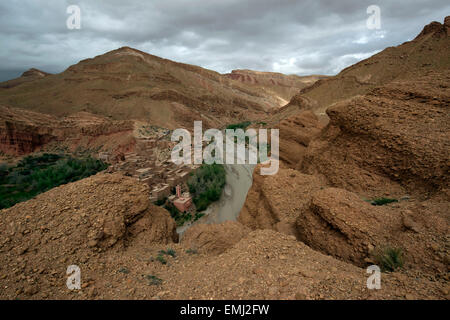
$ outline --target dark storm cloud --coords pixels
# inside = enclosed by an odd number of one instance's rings
[[[50,72],[59,72],[82,59],[95,56],[126,45],[169,59],[198,65],[222,72],[240,68],[301,74],[335,74],[345,67],[367,57],[389,46],[397,45],[413,38],[425,25],[433,20],[442,21],[450,12],[448,1],[434,0],[405,0],[401,1],[367,0],[328,0],[295,1],[287,0],[154,0],[150,1],[126,0],[72,0],[68,1],[28,0],[10,0],[0,2],[0,81],[17,76],[26,69],[34,67]],[[81,7],[82,30],[68,30],[66,26],[67,8],[71,3]],[[381,10],[381,30],[368,30],[366,26],[367,15],[366,10],[369,5],[378,5]]]

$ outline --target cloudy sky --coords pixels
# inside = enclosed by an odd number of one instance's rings
[[[434,20],[442,22],[445,16],[450,14],[450,2],[446,0],[282,0],[40,0],[1,0],[0,5],[0,81],[17,77],[24,71],[32,67],[53,73],[62,72],[69,66],[83,59],[98,55],[122,46],[130,46],[164,58],[197,65],[224,73],[241,68],[303,75],[312,74],[335,74],[345,67],[370,56],[387,47],[400,44],[415,37],[425,25]],[[68,30],[66,22],[69,17],[66,9],[70,5],[78,5],[81,11],[81,29]],[[366,22],[370,15],[366,9],[372,4],[380,7],[381,29],[369,29]]]

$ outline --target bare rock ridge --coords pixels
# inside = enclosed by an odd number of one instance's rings
[[[303,157],[309,144],[315,137],[319,135],[321,130],[323,127],[316,115],[311,110],[306,110],[306,111],[298,113],[288,118],[283,119],[275,128],[280,129],[280,137],[284,137],[279,141],[280,158],[286,165],[295,168]]]
[[[433,22],[425,27],[421,33],[412,41],[406,42],[396,47],[390,47],[375,55],[359,62],[341,71],[338,75],[324,79],[320,79],[312,85],[302,89],[297,95],[292,98],[290,104],[294,104],[301,98],[308,98],[314,105],[313,109],[316,114],[325,117],[325,110],[332,104],[341,100],[364,94],[378,86],[387,84],[392,81],[402,79],[406,80],[415,78],[417,70],[431,71],[448,70],[450,66],[450,59],[448,53],[450,45],[449,17],[445,17],[445,23]]]
[[[49,75],[51,75],[50,74],[35,68],[32,68],[22,73],[21,77],[0,83],[0,89],[2,88],[6,89],[15,87],[24,83],[29,82],[43,78]]]
[[[310,130],[309,142],[302,144],[304,148],[298,155],[298,163],[292,166],[293,159],[286,151],[284,162],[296,170],[281,168],[276,175],[269,177],[259,176],[256,168],[254,175],[254,181],[238,220],[253,229],[270,229],[292,235],[312,248],[361,267],[374,263],[375,253],[388,245],[404,250],[405,264],[403,272],[417,271],[439,280],[445,291],[450,258],[448,247],[448,239],[450,216],[449,177],[450,123],[449,112],[450,102],[448,53],[450,49],[448,35],[437,34],[443,25],[432,24],[418,39],[428,50],[421,55],[422,62],[442,54],[432,50],[444,50],[447,58],[433,62],[433,69],[426,64],[414,67],[406,73],[369,90],[364,94],[341,100],[325,109],[330,121],[318,134]],[[393,204],[381,206],[372,205],[373,200],[381,198],[395,199]],[[291,122],[291,130],[303,130],[303,124]],[[394,63],[393,69],[403,65],[401,59]],[[307,90],[325,85],[319,81]],[[298,113],[297,118],[310,111],[304,109]],[[347,69],[356,71],[358,64]],[[377,56],[387,56],[384,51]]]
[[[23,73],[21,77],[30,77],[41,78],[46,76],[50,74],[43,71],[39,70],[35,68],[31,68]]]
[[[304,81],[313,82],[315,78],[306,80],[292,76],[277,75],[283,78],[282,85],[267,83],[262,87],[249,85],[216,72],[199,67],[163,59],[129,47],[124,47],[90,59],[83,60],[59,74],[48,75],[36,70],[28,71],[12,85],[8,82],[0,83],[0,103],[6,105],[61,117],[84,111],[118,120],[137,120],[148,121],[155,125],[172,128],[185,127],[192,127],[194,119],[202,119],[206,127],[221,127],[238,119],[254,120],[262,118],[271,109],[285,104],[299,88],[305,86]],[[26,82],[22,79],[35,79]]]
[[[314,194],[307,206],[305,206],[297,219],[298,238],[313,248],[359,266],[364,267],[374,263],[374,252],[386,246],[399,247],[404,251],[406,269],[419,269],[423,272],[433,274],[438,277],[444,276],[447,265],[444,247],[446,242],[446,231],[438,225],[446,220],[446,215],[442,209],[427,212],[428,216],[425,220],[417,210],[417,206],[410,203],[402,203],[394,208],[390,207],[375,207],[361,199],[358,195],[343,189],[327,188]],[[413,229],[409,228],[407,224],[408,219],[413,222]]]
[[[304,157],[297,166],[300,171],[317,176],[327,185],[340,188],[315,195],[306,209],[297,217],[298,238],[315,248],[359,265],[364,265],[365,261],[370,261],[370,248],[379,247],[389,244],[404,248],[410,268],[418,268],[439,274],[448,270],[449,255],[446,246],[450,220],[449,211],[450,206],[448,194],[449,184],[449,120],[450,92],[447,84],[450,79],[448,73],[427,71],[413,80],[398,80],[374,89],[365,95],[337,103],[326,110],[331,121],[319,137],[310,143]],[[362,200],[383,197],[399,199],[399,204],[375,208]]]
[[[238,219],[243,224],[253,229],[270,229],[290,235],[296,235],[296,220],[302,208],[310,199],[313,193],[319,190],[322,186],[319,179],[310,175],[305,175],[293,169],[280,169],[276,175],[270,176],[262,176],[258,174],[259,170],[259,166],[257,166],[254,172],[252,186],[248,193],[246,201]]]
[[[321,173],[330,184],[358,192],[364,190],[372,195],[380,194],[388,188],[392,188],[391,192],[399,196],[404,192],[420,194],[431,194],[448,186],[449,130],[450,120],[448,110],[450,103],[450,91],[447,84],[450,79],[449,74],[433,72],[409,81],[395,81],[388,85],[374,89],[367,95],[338,103],[326,110],[330,118],[330,123],[318,139],[311,143],[299,167],[309,173]],[[395,186],[401,185],[403,190]],[[387,179],[393,183],[386,183]]]
[[[270,72],[262,72],[250,70],[232,70],[230,74],[225,74],[225,76],[231,79],[236,80],[252,87],[258,88],[273,95],[278,98],[281,102],[285,101],[286,102],[300,90],[316,82],[317,80],[327,78],[326,76],[314,75],[308,76],[286,75],[280,73]]]
[[[22,155],[41,150],[44,147],[51,147],[51,143],[61,146],[66,146],[70,150],[74,150],[78,147],[85,149],[95,148],[99,147],[112,152],[119,152],[133,147],[135,141],[132,135],[134,125],[132,121],[114,121],[98,116],[83,112],[77,113],[65,118],[59,119],[53,116],[21,109],[0,106],[0,150],[6,154],[17,155]]]
[[[52,133],[51,124],[57,122],[52,116],[33,113],[28,111],[10,108],[0,106],[0,151],[6,154],[16,154],[14,155],[29,153],[35,150],[54,139],[54,135]]]
[[[444,24],[439,23],[441,22],[434,21],[427,25],[426,25],[422,31],[416,38],[417,39],[421,37],[425,36],[429,34],[433,34],[435,37],[444,36],[450,36],[450,16],[449,16],[444,19]]]
[[[254,180],[239,218],[240,222],[253,229],[272,229],[295,237],[315,249],[362,267],[373,263],[374,250],[388,245],[402,248],[405,252],[406,268],[436,275],[441,278],[448,269],[449,256],[447,244],[450,216],[448,169],[450,120],[447,112],[449,106],[448,75],[432,72],[411,81],[398,81],[375,89],[367,95],[340,102],[327,110],[331,121],[322,132],[308,143],[298,162],[295,170],[281,168],[275,176],[259,176],[257,167],[254,173]],[[394,205],[375,207],[366,201],[385,196],[399,201]]]

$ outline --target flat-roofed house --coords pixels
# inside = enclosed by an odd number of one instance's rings
[[[180,185],[176,185],[176,199],[172,201],[174,205],[179,211],[184,212],[188,211],[192,204],[192,200],[191,196],[187,193],[181,194],[181,189]]]

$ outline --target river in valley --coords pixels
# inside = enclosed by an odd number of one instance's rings
[[[177,228],[177,231],[180,236],[191,226],[198,223],[215,224],[230,220],[236,220],[245,202],[248,191],[252,184],[252,177],[255,164],[223,164],[226,171],[226,184],[222,193],[220,200],[210,205],[207,210],[204,211],[205,215],[194,223],[189,223]]]

